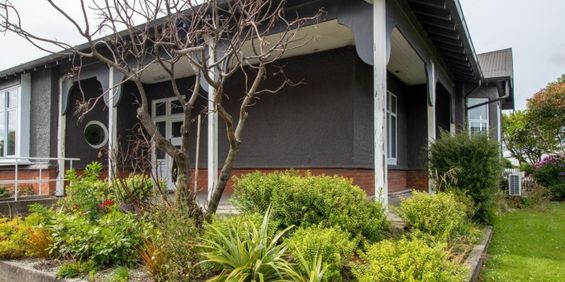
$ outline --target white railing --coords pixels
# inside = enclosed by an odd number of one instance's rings
[[[30,185],[37,184],[38,188],[38,195],[43,196],[43,188],[44,184],[47,184],[47,196],[50,192],[49,184],[54,182],[58,185],[64,186],[64,173],[57,170],[57,174],[55,178],[49,177],[44,179],[44,171],[50,169],[49,164],[52,162],[69,162],[69,168],[73,170],[73,162],[81,160],[78,158],[61,158],[39,157],[4,157],[0,159],[0,164],[3,164],[7,167],[13,167],[14,179],[0,180],[0,185],[12,185],[14,189],[14,200],[17,201],[19,197],[19,189],[21,184],[26,184]],[[27,179],[20,179],[20,173],[22,170],[20,167],[21,165],[30,166],[22,171],[37,171],[39,174],[33,174],[31,178]],[[13,171],[10,168],[9,171]]]

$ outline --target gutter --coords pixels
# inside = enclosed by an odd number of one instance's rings
[[[510,97],[510,91],[507,91],[504,96],[481,103],[478,104],[470,107],[466,107],[467,110],[469,110],[486,105],[494,103],[500,101],[504,100]],[[465,95],[465,99],[467,100],[467,97],[474,92],[480,87],[481,83],[481,81],[480,81],[477,87],[473,88],[470,92]]]

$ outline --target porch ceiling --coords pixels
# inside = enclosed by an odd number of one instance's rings
[[[411,86],[414,85],[425,84],[427,80],[425,69],[425,64],[410,44],[400,32],[396,29],[392,31],[391,42],[391,53],[389,62],[386,69],[406,84]]]
[[[476,82],[482,78],[481,70],[478,64],[477,58],[460,5],[458,0],[407,0],[412,10],[438,52],[442,59],[453,74],[456,80],[464,82]]]
[[[351,30],[343,25],[339,24],[337,20],[333,20],[314,25],[306,26],[299,31],[296,38],[303,39],[290,46],[289,50],[281,58],[287,58],[315,53],[353,45],[354,43],[354,36]],[[142,75],[142,82],[150,84],[169,80],[169,77],[160,64],[156,63],[147,67]],[[175,75],[179,78],[192,76],[194,73],[188,63],[184,62],[177,66],[178,73]],[[275,41],[281,37],[281,34],[275,34],[267,37],[267,40]],[[244,47],[244,52],[252,52],[250,45]]]

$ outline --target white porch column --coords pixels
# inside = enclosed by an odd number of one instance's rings
[[[387,157],[387,129],[386,116],[387,82],[387,43],[386,20],[386,0],[373,0],[373,44],[374,90],[374,166],[375,188],[375,198],[379,200],[383,205],[383,207],[388,208]]]
[[[115,69],[111,66],[108,73],[109,77],[108,94],[108,115],[109,113],[108,120],[108,170],[108,177],[110,180],[114,177],[114,173],[115,165],[113,162],[113,158],[117,152],[117,109],[115,105],[115,90],[114,73]]]
[[[436,81],[435,66],[433,60],[430,59],[426,65],[427,71],[428,100],[427,107],[427,123],[428,133],[427,137],[429,146],[436,138]],[[434,185],[432,179],[429,179],[429,193],[434,193],[433,189]]]
[[[207,157],[208,187],[208,200],[210,200],[212,194],[218,177],[218,115],[217,110],[213,101],[214,97],[215,88],[208,83],[207,91],[208,93],[208,127],[207,150],[208,155]],[[215,61],[215,47],[213,43],[209,47],[209,66]],[[215,76],[215,70],[209,70],[209,75],[213,80]]]
[[[58,115],[57,143],[58,172],[56,187],[56,196],[60,197],[64,196],[64,183],[65,163],[64,159],[65,155],[65,138],[66,118],[63,114],[63,104],[64,94],[65,88],[63,87],[65,78],[61,77],[59,80],[59,92]]]

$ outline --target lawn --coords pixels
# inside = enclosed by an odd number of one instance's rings
[[[563,281],[565,277],[565,203],[550,203],[545,211],[538,211],[526,209],[509,212],[503,215],[494,225],[494,236],[488,251],[489,256],[482,274],[483,281]]]

